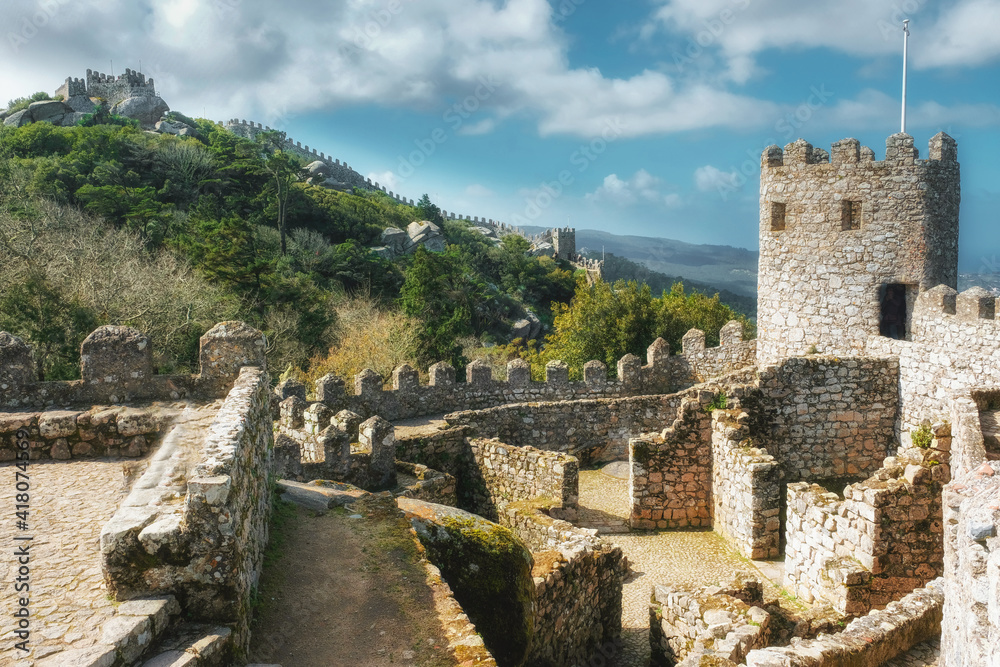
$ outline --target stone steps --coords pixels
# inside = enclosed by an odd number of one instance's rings
[[[229,627],[194,623],[182,623],[171,630],[155,646],[145,653],[144,659],[134,663],[133,667],[215,667],[225,664],[229,657],[229,649],[231,644],[232,632]]]
[[[168,595],[131,600],[122,603],[115,609],[115,616],[103,627],[100,643],[92,647],[59,652],[37,662],[37,667],[127,667],[133,665],[170,627],[172,621],[180,612],[180,608],[174,596]]]

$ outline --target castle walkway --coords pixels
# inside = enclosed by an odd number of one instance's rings
[[[88,459],[31,461],[28,466],[30,503],[26,530],[20,530],[15,523],[15,468],[12,462],[0,465],[0,477],[4,481],[0,502],[10,510],[2,529],[4,558],[0,559],[0,610],[18,609],[17,600],[22,597],[30,597],[30,653],[26,655],[14,647],[13,624],[10,615],[5,615],[0,648],[0,666],[71,665],[61,654],[74,649],[87,649],[101,643],[103,627],[115,616],[115,606],[110,600],[101,569],[100,537],[102,529],[115,513],[132,485],[155,454],[159,442],[154,442],[150,454],[142,459]],[[161,415],[172,415],[170,424],[162,429],[163,436],[180,429],[199,441],[220,407],[217,402],[180,412],[184,403],[159,406]],[[14,589],[19,566],[11,555],[24,542],[13,539],[19,536],[30,536],[30,596]]]
[[[579,525],[598,529],[604,537],[620,546],[628,559],[633,573],[626,582],[623,591],[623,641],[620,652],[605,664],[609,667],[648,667],[650,657],[649,634],[649,602],[652,585],[659,583],[686,586],[705,586],[727,581],[740,574],[758,579],[764,584],[764,600],[777,598],[780,589],[751,562],[730,548],[717,533],[706,531],[644,531],[631,533],[626,530],[629,510],[628,485],[628,463],[619,461],[598,470],[581,470],[579,474]],[[938,642],[932,641],[914,647],[910,652],[894,660],[885,667],[933,667],[937,666]]]

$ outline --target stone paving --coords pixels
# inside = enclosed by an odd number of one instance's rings
[[[766,580],[751,562],[729,548],[719,536],[709,531],[658,531],[604,535],[607,539],[619,545],[629,559],[633,574],[626,582],[623,591],[623,643],[621,652],[608,663],[608,667],[646,667],[649,663],[649,602],[652,584],[660,583],[706,585],[727,581],[737,573],[744,573],[762,580],[765,586],[765,596],[778,590]],[[603,523],[616,527],[619,520],[623,526],[628,510],[628,480],[621,478],[619,469],[611,468],[608,475],[599,470],[580,470],[579,487],[581,523],[599,526]]]
[[[71,648],[87,648],[99,642],[103,625],[114,615],[114,606],[109,599],[101,570],[99,540],[102,528],[115,512],[131,485],[144,469],[144,460],[100,459],[29,462],[30,490],[29,530],[19,531],[14,522],[15,467],[11,463],[0,466],[1,499],[5,524],[0,530],[3,545],[0,557],[0,609],[4,610],[0,640],[0,666],[30,667],[37,660]],[[15,535],[31,535],[30,560],[31,652],[27,655],[14,648],[13,625],[9,610],[15,609],[16,600],[25,594],[13,590],[18,565],[14,562]],[[187,426],[207,427],[218,408],[216,403],[187,412]],[[185,407],[175,404],[166,409]]]

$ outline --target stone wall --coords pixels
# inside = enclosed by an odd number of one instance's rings
[[[168,593],[175,595],[190,619],[235,624],[234,645],[243,650],[249,640],[250,596],[260,574],[263,550],[268,538],[270,452],[272,444],[269,380],[265,370],[246,366],[241,372],[205,437],[196,462],[189,471],[183,456],[170,456],[170,447],[163,446],[126,501],[101,532],[102,565],[110,593],[120,600],[141,595]],[[178,477],[187,479],[182,503],[173,501]]]
[[[546,382],[531,381],[529,365],[519,359],[508,363],[506,380],[494,380],[490,366],[480,360],[467,366],[465,382],[456,382],[455,370],[447,363],[441,362],[428,368],[429,384],[421,384],[418,371],[407,365],[400,366],[392,374],[391,389],[385,389],[383,378],[373,371],[365,370],[354,378],[353,389],[349,389],[343,379],[329,375],[317,381],[314,392],[317,402],[322,402],[334,413],[346,409],[365,418],[378,415],[390,421],[454,412],[477,411],[504,404],[629,397],[670,393],[689,387],[699,379],[739,371],[749,374],[753,364],[753,341],[741,341],[742,329],[735,321],[723,329],[726,336],[721,347],[693,351],[688,355],[671,356],[667,342],[659,338],[648,348],[646,366],[635,355],[627,355],[618,362],[616,379],[609,379],[605,363],[590,361],[583,368],[584,381],[570,381],[567,366],[558,360],[548,364]],[[305,401],[304,389],[295,389]],[[282,401],[292,394],[279,394]],[[688,335],[701,334],[696,329]]]
[[[762,401],[760,409],[766,412],[771,425],[765,441],[766,450],[780,462],[785,479],[792,481],[815,481],[832,478],[862,478],[876,471],[895,446],[895,424],[898,402],[898,361],[892,358],[803,357],[786,359],[779,364],[760,368],[759,379]]]
[[[574,401],[510,404],[488,409],[455,413],[445,416],[450,426],[468,426],[479,437],[496,437],[509,444],[565,452],[577,456],[586,464],[593,460],[613,460],[626,458],[629,439],[645,432],[658,431],[673,420],[683,400],[697,395],[704,387],[696,386],[674,394],[640,396],[627,398],[579,400]],[[755,369],[747,368],[712,380],[711,386],[750,382],[755,376]]]
[[[746,667],[879,667],[917,644],[937,636],[941,628],[943,590],[941,580],[936,580],[906,596],[901,600],[890,604],[883,610],[874,611],[849,623],[843,632],[807,640],[794,640],[791,646],[753,650],[746,657]],[[967,666],[991,664],[986,662],[965,662]],[[960,664],[943,662],[942,665]]]
[[[138,457],[146,454],[164,423],[169,421],[169,410],[165,413],[159,408],[133,408],[118,406],[102,406],[83,411],[76,410],[22,411],[6,413],[0,412],[0,462],[15,460],[15,434],[22,429],[28,432],[27,439],[30,443],[31,460],[48,459],[63,460],[96,457]]]
[[[416,499],[438,504],[457,506],[456,481],[452,475],[431,469],[426,466],[402,461],[395,461],[397,474],[408,478],[412,478],[416,481],[402,485],[395,495]]]
[[[979,416],[981,406],[968,396],[954,404],[954,480],[944,489],[944,590],[945,596],[940,665],[944,667],[964,667],[970,665],[991,665],[1000,662],[1000,537],[1000,502],[1000,461],[985,460]],[[986,395],[997,395],[991,391]]]
[[[721,664],[741,664],[750,650],[767,647],[772,635],[770,614],[761,607],[761,585],[758,581],[740,582],[725,585],[696,588],[662,585],[654,585],[650,607],[650,630],[651,666],[656,667],[670,667],[676,664],[692,667],[704,664],[720,664],[719,660],[730,662]]]
[[[942,484],[947,478],[947,465],[932,465],[920,450],[906,450],[899,458],[887,457],[884,467],[868,480],[845,487],[843,499],[815,484],[797,483],[788,485],[785,561],[785,585],[807,603],[817,599],[828,602],[841,613],[854,615],[883,607],[941,574],[943,558],[941,492]]]
[[[752,559],[774,559],[778,557],[780,544],[781,476],[779,465],[772,456],[758,446],[762,440],[761,434],[752,434],[749,414],[738,408],[713,411],[712,432],[712,456],[713,460],[712,481],[713,528],[743,555]],[[743,392],[742,387],[733,398],[739,399]]]
[[[152,343],[148,337],[134,329],[118,326],[103,326],[91,333],[81,345],[81,380],[37,382],[29,348],[21,339],[0,331],[0,407],[11,409],[43,408],[50,406],[117,404],[139,401],[176,400],[187,397],[216,398],[225,396],[243,365],[264,366],[266,342],[262,333],[240,322],[221,322],[200,339],[200,375],[154,375],[152,361]]]
[[[629,447],[631,512],[629,522],[633,529],[711,527],[712,479],[712,417],[708,405],[719,395],[711,390],[699,391],[696,398],[684,398],[673,420],[663,419],[661,423],[671,424],[660,434],[653,434],[630,440]]]
[[[911,307],[917,292],[943,283],[954,287],[957,279],[958,227],[960,184],[956,142],[942,132],[930,139],[928,160],[919,160],[911,136],[898,133],[887,138],[885,161],[875,161],[873,152],[853,138],[834,143],[830,154],[799,139],[783,149],[773,145],[764,151],[761,162],[758,333],[758,357],[762,365],[785,357],[803,355],[814,345],[821,354],[856,355],[863,352],[868,336],[879,335],[884,287],[890,284],[907,284],[907,303]]]
[[[530,502],[511,503],[500,519],[532,549],[535,564],[532,571],[535,588],[535,613],[534,633],[526,665],[543,666],[585,665],[602,648],[617,641],[621,635],[622,588],[629,571],[627,561],[620,548],[596,538],[596,531],[578,528],[567,522],[552,518],[549,514],[560,506],[545,498]]]
[[[996,298],[980,288],[973,288],[960,294],[949,287],[941,285],[920,294],[913,311],[911,340],[902,341],[876,336],[869,338],[867,347],[870,355],[898,355],[900,368],[900,430],[906,432],[924,421],[937,422],[949,416],[952,397],[982,386],[1000,386],[1000,324]]]
[[[509,504],[527,500],[546,499],[549,505],[558,509],[560,516],[571,520],[575,518],[578,502],[578,474],[579,466],[577,458],[563,454],[543,451],[530,447],[516,447],[505,444],[497,440],[473,439],[468,444],[477,469],[474,476],[480,482],[478,492],[471,500],[474,513],[495,520],[505,514],[504,510]]]

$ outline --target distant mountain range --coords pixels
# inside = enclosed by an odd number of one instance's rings
[[[598,230],[578,229],[576,233],[577,253],[610,253],[639,263],[653,271],[673,277],[681,277],[687,280],[756,299],[758,258],[758,252],[729,246],[692,244],[670,239],[638,236],[624,236]],[[535,234],[545,231],[543,227],[525,227],[524,231]]]

